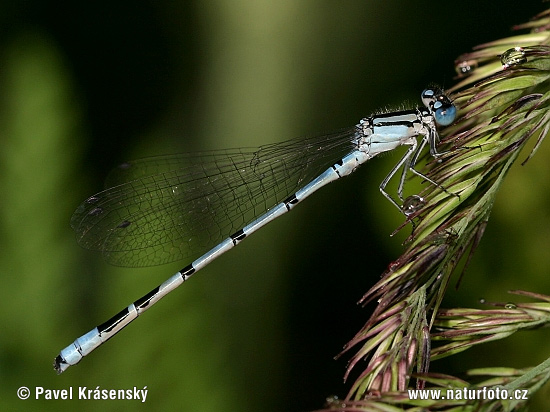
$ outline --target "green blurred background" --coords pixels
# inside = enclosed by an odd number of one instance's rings
[[[378,158],[353,176],[327,188],[220,259],[78,365],[57,377],[51,365],[59,350],[157,285],[189,262],[142,269],[112,268],[99,255],[78,248],[68,222],[72,212],[84,198],[102,189],[102,182],[109,170],[124,160],[173,152],[257,145],[349,126],[378,109],[397,108],[404,101],[419,103],[419,92],[432,81],[448,87],[454,83],[453,59],[477,44],[509,35],[511,25],[525,21],[545,7],[537,1],[462,2],[405,1],[187,1],[65,3],[28,1],[0,4],[0,271],[2,290],[0,302],[0,409],[5,410],[100,410],[140,409],[199,411],[305,411],[321,407],[327,395],[344,395],[350,387],[341,381],[348,357],[332,360],[370,314],[355,303],[399,254],[408,229],[391,239],[389,235],[403,219],[378,193],[378,185],[398,156],[394,154]],[[508,301],[507,289],[525,289],[549,294],[550,237],[548,141],[527,167],[514,166],[498,198],[488,229],[458,292],[450,288],[445,306],[481,307],[478,299]],[[538,330],[468,351],[449,360],[432,363],[432,370],[451,373],[478,366],[529,366],[547,358],[550,333]],[[49,401],[33,399],[36,386],[52,389],[87,387],[106,389],[149,388],[147,401]],[[15,392],[22,385],[34,390],[30,400],[19,400]]]

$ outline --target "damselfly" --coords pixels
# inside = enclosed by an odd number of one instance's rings
[[[408,145],[409,149],[380,184],[381,193],[402,212],[406,213],[395,199],[386,192],[387,183],[398,171],[402,170],[397,192],[399,199],[403,200],[403,188],[406,176],[409,171],[436,185],[438,184],[414,169],[426,143],[432,156],[437,157],[438,127],[452,124],[456,115],[456,109],[447,96],[438,88],[430,88],[421,93],[424,107],[376,115],[362,119],[357,126],[326,135],[262,146],[256,149],[239,149],[154,157],[123,164],[108,177],[108,189],[85,200],[73,214],[71,224],[77,235],[79,244],[88,249],[99,250],[111,264],[131,267],[157,265],[187,258],[193,261],[166,281],[107,321],[74,341],[55,358],[54,367],[60,373],[74,365],[198,271],[266,224],[289,211],[305,198],[325,185],[352,173],[362,164],[380,153],[390,151],[402,145]]]

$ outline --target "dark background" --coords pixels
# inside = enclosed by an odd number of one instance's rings
[[[361,118],[379,109],[398,109],[403,102],[418,104],[420,91],[432,82],[448,87],[454,83],[453,59],[478,44],[510,35],[511,25],[525,21],[545,7],[538,0],[486,2],[327,1],[275,2],[242,0],[200,2],[130,1],[63,4],[35,1],[2,3],[0,11],[0,269],[3,296],[0,300],[0,404],[3,410],[117,410],[128,407],[194,411],[305,411],[321,407],[327,395],[346,395],[351,383],[341,383],[348,357],[332,360],[368,318],[369,312],[355,303],[398,255],[409,229],[392,238],[388,237],[403,219],[379,194],[378,185],[398,157],[395,153],[375,160],[353,176],[327,188],[214,263],[99,350],[58,377],[50,366],[54,357],[63,347],[154,287],[189,262],[142,269],[114,268],[103,262],[100,255],[78,248],[68,223],[72,212],[84,198],[102,189],[102,182],[111,168],[128,159],[173,152],[259,145],[353,125]],[[525,289],[550,294],[547,277],[550,261],[547,251],[549,236],[547,142],[527,167],[514,166],[500,194],[486,234],[458,292],[450,288],[445,306],[480,307],[479,299],[508,301],[508,289]],[[487,366],[527,367],[547,358],[548,333],[536,330],[431,364],[434,371],[456,374],[468,368]],[[15,390],[22,385],[48,389],[78,388],[123,389],[148,386],[148,401],[72,401],[18,400]]]

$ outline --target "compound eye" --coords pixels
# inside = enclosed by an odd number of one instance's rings
[[[436,123],[442,126],[447,126],[451,124],[455,120],[457,112],[455,106],[450,102],[445,104],[440,101],[436,101],[432,106],[434,116]]]
[[[429,108],[430,104],[434,102],[436,98],[436,91],[432,89],[426,89],[422,92],[421,97],[422,101],[425,106]]]

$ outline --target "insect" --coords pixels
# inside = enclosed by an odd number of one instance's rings
[[[77,363],[198,271],[265,225],[294,208],[301,201],[325,185],[352,173],[362,164],[379,154],[407,144],[409,148],[380,185],[381,193],[405,215],[408,211],[384,190],[391,178],[402,169],[397,194],[402,201],[406,174],[410,171],[435,185],[440,186],[416,170],[414,166],[427,143],[432,156],[437,157],[438,126],[447,126],[454,121],[457,109],[440,89],[430,88],[422,92],[423,107],[363,118],[356,126],[321,136],[266,145],[255,149],[238,149],[153,157],[123,164],[108,177],[109,188],[85,200],[73,214],[71,224],[77,235],[79,244],[89,249],[101,251],[106,260],[116,265],[136,267],[162,264],[186,258],[194,260],[163,283],[102,324],[74,341],[55,358],[54,367],[59,374]]]

